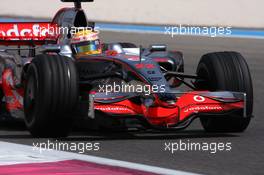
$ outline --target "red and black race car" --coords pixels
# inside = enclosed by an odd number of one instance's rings
[[[250,73],[248,66],[242,55],[236,52],[220,52],[205,54],[201,59],[194,75],[185,74],[183,56],[181,52],[167,50],[165,45],[153,45],[148,48],[138,47],[131,43],[105,43],[101,45],[103,52],[102,54],[78,56],[74,54],[69,44],[70,34],[51,32],[40,28],[56,28],[61,27],[67,29],[74,27],[89,27],[94,29],[94,23],[87,20],[84,12],[81,8],[81,2],[93,0],[62,0],[66,2],[74,2],[76,7],[60,9],[51,22],[28,22],[0,23],[0,45],[4,46],[0,51],[0,71],[1,115],[8,115],[14,118],[23,118],[28,129],[34,137],[63,137],[68,135],[75,120],[82,118],[91,121],[99,121],[99,124],[105,125],[107,120],[116,121],[134,120],[144,127],[162,130],[170,129],[175,130],[184,129],[196,118],[200,118],[203,128],[209,132],[243,132],[247,127],[252,117],[253,101],[253,91]],[[184,91],[180,90],[178,86],[187,86],[190,90]]]

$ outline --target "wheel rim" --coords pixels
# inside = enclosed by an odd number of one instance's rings
[[[36,100],[36,82],[34,76],[30,76],[30,77],[27,82],[27,85],[25,93],[25,104],[24,104],[26,116],[25,117],[28,123],[31,123],[33,121],[34,117],[33,117],[35,112]]]

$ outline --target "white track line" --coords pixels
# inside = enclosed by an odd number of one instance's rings
[[[112,159],[93,156],[74,153],[61,151],[51,150],[42,151],[42,154],[37,150],[33,150],[33,146],[29,146],[5,142],[0,142],[0,165],[6,165],[26,163],[52,162],[66,160],[70,160],[74,159],[86,161],[90,162],[104,165],[115,166],[143,171],[148,172],[167,175],[198,175],[196,174],[182,171],[163,168],[152,166],[142,164],[116,160]]]

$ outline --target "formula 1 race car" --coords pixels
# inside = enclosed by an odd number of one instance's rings
[[[184,129],[196,118],[200,118],[203,128],[209,132],[243,132],[247,127],[252,117],[253,101],[253,91],[250,73],[248,66],[242,55],[236,52],[223,52],[209,53],[201,57],[195,75],[184,74],[184,64],[182,52],[176,51],[168,51],[165,45],[160,44],[152,45],[148,48],[138,47],[132,43],[100,43],[101,54],[77,55],[70,44],[72,36],[70,32],[57,34],[54,29],[62,28],[69,31],[74,27],[80,28],[85,27],[95,30],[94,23],[87,20],[84,12],[81,7],[81,2],[90,2],[94,0],[61,0],[65,2],[74,2],[75,8],[64,8],[59,10],[51,22],[24,22],[0,23],[0,43],[3,47],[0,51],[0,76],[1,115],[8,115],[14,118],[22,118],[31,134],[35,137],[64,137],[68,135],[76,118],[87,118],[91,122],[95,120],[100,121],[102,125],[109,119],[113,121],[135,120],[144,127],[162,130],[170,129],[175,130]],[[184,91],[179,89],[180,86],[187,86],[190,90]]]

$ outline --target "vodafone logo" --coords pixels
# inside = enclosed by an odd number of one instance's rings
[[[34,36],[32,35],[36,36],[43,35],[44,35],[44,37],[47,32],[47,30],[42,30],[41,32],[40,27],[38,24],[33,24],[31,29],[29,28],[24,28],[20,30],[19,29],[17,24],[15,24],[10,28],[4,28],[6,29],[5,31],[1,30],[1,34],[4,36],[17,36],[15,37],[21,36],[25,36],[27,35]]]
[[[224,109],[220,106],[208,106],[205,105],[201,106],[193,106],[185,109],[184,111],[185,113],[189,112],[193,112],[208,111],[221,111]]]
[[[14,23],[16,24],[8,23],[3,23],[1,24],[0,25],[0,39],[9,40],[31,39],[43,39],[47,37],[48,36],[53,36],[52,29],[55,29],[55,27],[50,25],[50,23]]]
[[[108,112],[118,111],[121,112],[132,112],[130,109],[122,107],[95,107],[96,110],[100,110]]]
[[[205,100],[205,98],[201,96],[197,95],[196,95],[193,97],[194,101],[199,102],[204,102]]]

